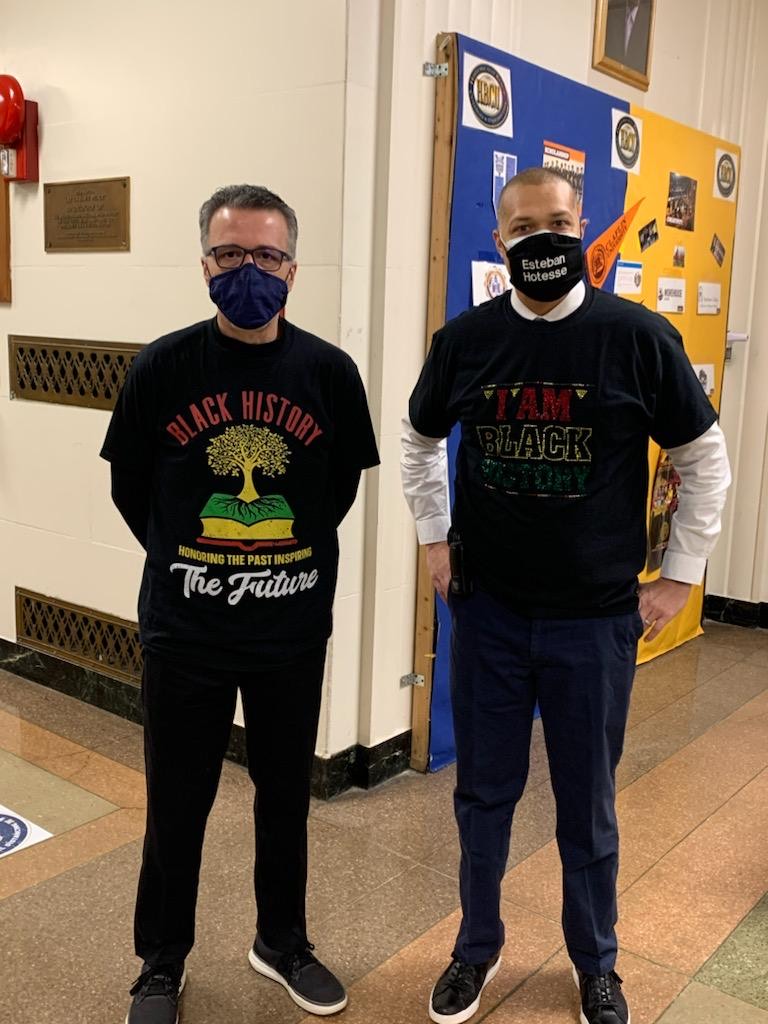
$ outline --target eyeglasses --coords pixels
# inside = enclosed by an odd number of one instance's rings
[[[284,261],[291,261],[293,257],[276,248],[262,246],[252,249],[247,249],[237,245],[219,245],[211,248],[207,254],[213,256],[218,267],[222,269],[236,269],[241,267],[247,254],[251,256],[256,266],[265,271],[272,272],[279,270]]]

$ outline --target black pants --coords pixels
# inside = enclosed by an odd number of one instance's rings
[[[184,960],[194,944],[195,911],[202,846],[207,818],[215,797],[235,709],[237,689],[241,691],[245,718],[249,774],[257,789],[254,804],[256,847],[254,874],[258,932],[268,947],[289,952],[306,946],[305,894],[307,870],[307,823],[311,772],[318,722],[325,651],[324,646],[281,667],[240,672],[208,669],[167,659],[145,650],[142,688],[148,801],[146,833],[135,915],[135,947],[137,955],[152,965]]]

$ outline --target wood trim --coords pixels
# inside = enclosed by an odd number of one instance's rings
[[[436,40],[436,63],[448,63],[449,76],[436,79],[430,244],[426,336],[426,348],[428,352],[433,333],[445,323],[450,227],[457,117],[458,83],[457,39],[454,33],[440,33]],[[417,579],[414,667],[416,673],[424,676],[424,685],[413,690],[411,768],[425,772],[428,766],[435,635],[435,594],[426,566],[424,549],[419,547]]]
[[[12,295],[11,284],[11,258],[10,235],[10,219],[9,182],[0,176],[0,303],[10,303]]]

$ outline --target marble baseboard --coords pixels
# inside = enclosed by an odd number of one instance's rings
[[[101,674],[81,666],[0,638],[0,668],[137,723],[142,723],[140,686]],[[370,748],[358,744],[325,759],[315,756],[312,774],[312,795],[320,799],[328,799],[352,787],[368,789],[406,770],[410,759],[411,733],[408,731]],[[244,728],[234,724],[226,757],[242,766],[247,764]]]
[[[704,600],[704,617],[716,621],[748,628],[759,628],[768,629],[768,602],[751,602],[727,598],[708,594]]]

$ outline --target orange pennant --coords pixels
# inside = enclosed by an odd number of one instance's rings
[[[595,240],[591,244],[585,254],[588,273],[591,284],[596,288],[600,288],[603,284],[613,265],[619,253],[621,244],[634,217],[643,199],[640,199],[632,208],[623,214]]]

